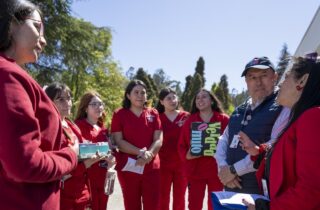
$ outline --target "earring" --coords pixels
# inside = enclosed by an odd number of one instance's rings
[[[302,87],[299,85],[297,85],[296,88],[299,92],[300,91],[302,90]]]

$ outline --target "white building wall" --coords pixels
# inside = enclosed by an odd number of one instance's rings
[[[304,54],[317,51],[319,56],[320,52],[320,6],[319,6],[314,17],[313,18],[305,34],[297,48],[296,52],[295,52],[294,56],[303,56]]]

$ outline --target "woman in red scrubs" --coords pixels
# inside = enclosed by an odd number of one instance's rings
[[[76,117],[76,123],[80,129],[83,137],[86,141],[94,143],[101,142],[108,142],[108,131],[104,124],[105,119],[106,115],[104,111],[104,104],[99,94],[93,91],[86,93],[81,97]],[[92,165],[88,170],[87,170],[92,199],[92,210],[105,210],[107,207],[108,197],[104,191],[104,187],[108,166],[107,160],[102,160]]]
[[[221,127],[220,134],[222,134],[229,121],[229,117],[224,113],[220,102],[209,90],[201,89],[194,97],[192,105],[191,116],[186,121],[182,128],[182,132],[180,136],[180,143],[183,148],[182,156],[185,160],[186,158],[189,195],[188,201],[189,201],[189,210],[197,210],[202,209],[204,195],[206,187],[208,188],[208,209],[212,210],[212,203],[210,199],[210,192],[215,191],[220,191],[224,188],[217,175],[218,171],[216,161],[213,156],[195,156],[191,155],[190,148],[191,131],[190,129],[193,122],[201,122],[212,123],[219,122]]]
[[[159,152],[160,159],[161,163],[160,172],[161,170],[161,195],[160,200],[161,206],[161,210],[169,210],[170,196],[171,187],[173,187],[173,210],[185,210],[185,193],[187,185],[187,179],[185,171],[185,163],[180,157],[178,152],[179,148],[178,143],[181,129],[186,119],[188,118],[189,114],[188,112],[178,110],[178,97],[176,94],[176,92],[169,88],[165,88],[160,91],[159,97],[159,101],[157,105],[157,109],[160,115],[160,118],[163,129],[163,144]]]
[[[77,168],[68,175],[64,176],[62,184],[61,189],[60,210],[84,210],[90,206],[90,196],[87,181],[86,169],[99,160],[98,158],[93,158],[91,159],[87,159],[83,161],[78,162]],[[82,144],[82,138],[81,133],[79,129],[71,120],[67,118],[71,114],[72,102],[71,90],[67,86],[63,84],[58,83],[54,83],[45,88],[46,93],[56,106],[60,114],[62,120],[62,124],[63,132],[68,142],[64,142],[65,147],[69,142],[73,143],[76,138]]]
[[[147,100],[146,87],[142,81],[138,80],[133,80],[128,85],[125,91],[123,103],[123,107],[119,110],[115,111],[113,115],[111,129],[112,135],[120,151],[116,158],[117,163],[116,168],[124,199],[124,205],[126,210],[160,210],[160,162],[158,152],[162,144],[162,129],[159,115],[156,109],[148,108],[145,105]]]

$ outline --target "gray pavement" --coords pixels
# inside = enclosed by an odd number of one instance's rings
[[[124,208],[122,195],[121,188],[119,184],[118,179],[116,179],[115,184],[115,186],[113,194],[109,197],[108,206],[108,210],[125,210]],[[207,192],[206,195],[204,199],[203,210],[207,210]],[[187,206],[187,192],[186,194],[186,208]],[[171,210],[172,205],[170,202],[170,210]],[[172,200],[172,194],[171,196],[171,202]]]

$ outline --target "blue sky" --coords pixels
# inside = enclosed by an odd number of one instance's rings
[[[72,14],[76,17],[92,22],[95,26],[105,26],[111,29],[113,37],[111,49],[113,57],[119,64],[124,74],[132,65],[135,69],[142,67],[151,74],[157,69],[162,68],[170,78],[180,81],[184,84],[186,75],[193,74],[198,59],[201,55],[205,61],[206,88],[210,88],[213,83],[219,81],[221,75],[226,74],[228,78],[230,91],[234,88],[240,91],[246,87],[244,80],[240,76],[245,64],[255,56],[268,56],[276,66],[283,44],[287,43],[290,54],[294,53],[314,15],[319,5],[319,0],[227,0],[221,1],[213,0],[81,0],[73,2],[72,9]]]

